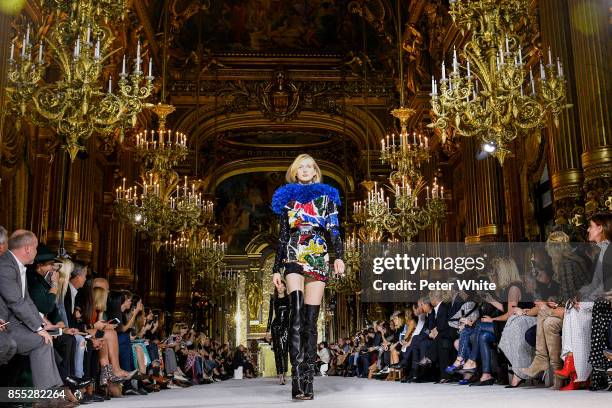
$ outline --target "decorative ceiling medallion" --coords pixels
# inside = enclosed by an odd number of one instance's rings
[[[261,105],[260,107],[265,117],[275,121],[283,122],[295,118],[299,112],[300,104],[300,95],[298,87],[294,84],[286,79],[286,74],[282,71],[275,72],[275,79],[264,84],[260,97]]]

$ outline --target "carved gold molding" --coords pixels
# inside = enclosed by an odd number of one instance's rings
[[[345,134],[352,139],[359,148],[363,149],[367,146],[378,146],[379,141],[384,135],[384,127],[377,117],[370,112],[369,118],[366,118],[366,112],[360,109],[347,107],[344,118],[338,115],[332,116],[326,114],[308,111],[302,111],[296,118],[289,122],[273,122],[262,116],[261,111],[253,110],[237,114],[218,115],[216,119],[214,109],[191,110],[181,117],[173,127],[189,135],[189,141],[192,147],[195,146],[198,138],[200,144],[205,140],[217,134],[244,129],[264,129],[268,131],[293,129],[308,130],[322,129],[341,134]],[[369,143],[366,142],[366,123],[369,123]],[[222,101],[218,101],[220,109]]]
[[[585,175],[585,181],[590,181],[597,178],[607,178],[612,177],[612,146],[605,146],[582,153],[582,159]]]
[[[233,176],[240,174],[259,172],[267,172],[276,171],[285,172],[294,159],[293,157],[290,158],[262,158],[242,159],[228,163],[216,169],[215,184],[213,190],[224,181]],[[336,181],[345,191],[354,191],[355,187],[355,183],[352,177],[346,177],[344,169],[332,163],[318,159],[317,162],[320,167],[324,177],[329,177]]]
[[[478,234],[479,238],[480,238],[487,236],[498,236],[500,233],[500,229],[497,225],[493,224],[489,224],[478,228]]]

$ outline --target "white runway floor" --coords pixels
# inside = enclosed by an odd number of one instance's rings
[[[243,408],[299,406],[306,408],[444,408],[500,408],[504,407],[521,408],[583,408],[612,407],[612,392],[571,391],[565,392],[551,390],[544,388],[523,387],[516,389],[506,389],[501,386],[469,387],[452,384],[406,384],[354,378],[330,377],[315,377],[315,400],[293,402],[290,397],[290,385],[279,386],[272,377],[246,380],[230,380],[214,384],[194,386],[184,389],[166,390],[145,396],[132,396],[100,403],[98,407],[144,408],[229,407]]]

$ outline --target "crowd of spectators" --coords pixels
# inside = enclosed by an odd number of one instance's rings
[[[42,407],[54,403],[58,406],[68,407],[132,395],[143,395],[171,388],[179,388],[222,381],[233,377],[235,369],[240,368],[246,378],[257,376],[256,355],[241,345],[231,350],[229,343],[221,343],[186,323],[169,321],[169,314],[146,307],[141,297],[128,291],[111,289],[107,280],[93,275],[87,266],[67,258],[59,258],[44,245],[39,245],[36,237],[31,231],[17,230],[9,236],[6,230],[0,226],[0,387],[34,387],[38,389],[61,391],[55,401],[44,400]]]
[[[596,243],[592,251],[582,252],[573,247],[567,234],[561,231],[550,233],[545,253],[534,253],[529,270],[521,271],[513,259],[500,257],[493,260],[486,274],[497,287],[492,291],[435,291],[395,312],[386,321],[376,321],[350,338],[341,338],[335,343],[320,342],[318,346],[318,374],[416,382],[455,383],[473,386],[504,385],[508,388],[516,388],[526,381],[537,382],[543,380],[554,389],[612,389],[612,252],[608,247],[612,234],[612,214],[601,214],[591,218],[588,240]],[[142,395],[166,389],[213,383],[238,376],[252,378],[257,376],[257,341],[231,348],[186,323],[170,321],[170,315],[147,307],[137,294],[112,288],[106,279],[94,276],[87,266],[67,258],[58,258],[29,231],[17,230],[10,234],[0,226],[0,387],[33,386],[39,389],[62,390],[64,397],[57,401],[59,406],[68,407],[132,395]]]
[[[416,382],[457,383],[461,385],[482,386],[501,384],[513,389],[527,381],[543,383],[560,390],[589,389],[593,390],[612,389],[612,252],[608,248],[612,233],[612,214],[596,214],[590,221],[588,240],[595,243],[585,251],[572,245],[569,235],[562,231],[555,231],[549,235],[544,253],[534,253],[529,270],[521,271],[513,259],[501,257],[494,260],[487,272],[490,281],[496,283],[495,291],[433,291],[415,303],[396,311],[385,321],[375,321],[350,338],[342,338],[327,348],[330,356],[321,357],[320,365],[328,366],[326,374]]]

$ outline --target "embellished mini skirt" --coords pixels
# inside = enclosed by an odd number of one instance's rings
[[[327,282],[329,278],[330,269],[329,264],[329,257],[327,245],[324,236],[324,229],[316,227],[302,226],[298,229],[291,229],[290,236],[287,245],[287,257],[285,265],[285,275],[292,273],[298,273],[304,276],[308,280],[313,280]]]

